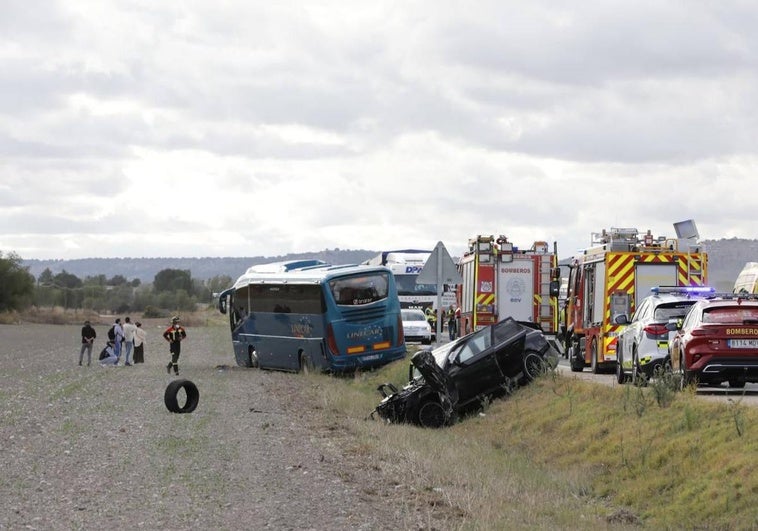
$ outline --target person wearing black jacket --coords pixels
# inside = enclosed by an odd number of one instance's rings
[[[169,343],[170,351],[172,357],[166,368],[169,375],[173,366],[175,376],[179,374],[178,360],[180,355],[181,341],[186,338],[186,331],[179,323],[179,317],[173,317],[171,326],[164,331],[163,338]]]
[[[82,366],[84,352],[87,351],[87,366],[91,366],[91,359],[94,341],[96,337],[96,331],[91,325],[89,320],[86,320],[81,330],[81,335],[82,341],[79,359],[79,366]]]

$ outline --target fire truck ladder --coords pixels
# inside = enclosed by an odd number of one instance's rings
[[[704,285],[705,272],[704,269],[706,266],[703,258],[705,253],[699,252],[702,250],[697,248],[697,252],[692,252],[692,250],[688,248],[687,260],[688,258],[688,274],[687,281],[688,285]]]
[[[544,256],[540,261],[539,271],[540,279],[540,301],[538,322],[544,332],[554,332],[555,322],[554,324],[552,301],[549,295],[550,291],[551,271],[551,261]]]

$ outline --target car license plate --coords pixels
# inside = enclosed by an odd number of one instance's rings
[[[749,348],[758,349],[758,339],[732,339],[727,341],[730,348]]]
[[[375,354],[371,355],[363,356],[362,359],[364,361],[372,361],[377,360],[381,357],[380,356],[379,354]]]

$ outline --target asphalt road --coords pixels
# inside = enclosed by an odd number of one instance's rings
[[[744,389],[731,389],[725,383],[718,387],[700,386],[697,389],[697,396],[711,400],[724,402],[740,400],[747,405],[754,406],[758,406],[758,384],[747,383]],[[611,386],[619,385],[617,382],[615,373],[597,374],[593,374],[588,366],[581,372],[572,372],[570,368],[568,360],[562,358],[559,363],[558,370],[567,376],[572,376],[584,380]]]

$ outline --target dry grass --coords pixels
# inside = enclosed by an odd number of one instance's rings
[[[7,509],[0,511],[0,528],[24,525],[51,528],[56,514],[61,528],[136,527],[147,521],[153,526],[236,528],[250,516],[249,497],[281,483],[281,461],[293,434],[304,422],[315,445],[307,461],[311,475],[324,473],[332,454],[334,472],[340,478],[333,505],[338,508],[344,485],[357,485],[361,497],[383,508],[394,507],[407,522],[424,522],[418,529],[568,529],[649,528],[750,529],[758,527],[758,437],[758,411],[735,400],[727,405],[704,402],[690,392],[676,394],[667,408],[659,407],[654,388],[606,387],[552,374],[502,400],[495,401],[482,413],[447,429],[431,430],[364,420],[380,399],[375,387],[389,380],[399,387],[407,381],[408,360],[350,378],[294,375],[241,370],[213,370],[218,364],[233,364],[227,326],[193,331],[181,367],[202,389],[202,407],[192,416],[169,415],[161,404],[166,350],[156,339],[164,322],[152,323],[146,366],[86,371],[73,367],[81,314],[72,326],[39,328],[53,335],[41,343],[36,333],[11,343],[6,332],[0,356],[4,479],[0,483]],[[103,484],[116,494],[140,486],[145,498],[140,506],[104,506]],[[302,403],[302,417],[295,423],[272,405],[289,389]],[[199,314],[198,323],[217,319],[211,314]],[[181,463],[165,459],[166,455],[182,455]],[[284,462],[288,466],[302,462],[299,457]],[[368,474],[364,481],[355,481],[358,473]],[[339,528],[350,528],[347,517]],[[100,328],[113,321],[109,315]],[[362,466],[344,467],[348,461]]]
[[[726,405],[700,401],[692,391],[676,394],[667,407],[659,407],[654,388],[607,387],[552,374],[505,400],[494,401],[480,416],[471,417],[448,429],[434,430],[375,422],[355,422],[355,431],[367,446],[390,462],[402,462],[419,480],[420,489],[432,493],[441,506],[462,518],[464,529],[523,528],[601,528],[614,527],[751,529],[758,527],[758,438],[758,411],[734,401]],[[351,380],[323,379],[318,391],[325,410],[358,420],[378,403],[377,384],[389,380],[399,387],[407,378],[407,360]]]

